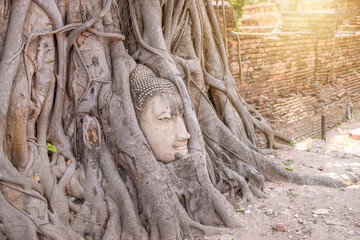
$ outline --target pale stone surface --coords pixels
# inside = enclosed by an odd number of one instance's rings
[[[157,160],[164,162],[169,162],[182,157],[188,153],[188,149],[187,144],[190,137],[189,133],[187,131],[183,117],[183,106],[181,98],[177,92],[173,92],[172,94],[164,93],[156,95],[146,104],[142,110],[142,113],[138,121],[141,128]]]
[[[353,139],[354,140],[359,140],[360,142],[360,128],[356,129],[352,131],[349,133],[349,137]]]
[[[328,209],[316,209],[312,211],[312,213],[318,215],[323,215],[331,213],[330,212],[330,210]]]

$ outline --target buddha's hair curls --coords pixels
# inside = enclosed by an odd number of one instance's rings
[[[144,65],[138,64],[135,69],[130,75],[130,85],[131,93],[135,109],[137,116],[140,114],[141,110],[152,97],[158,94],[163,93],[172,93],[177,90],[174,84],[169,80],[157,77],[153,71],[148,67]]]

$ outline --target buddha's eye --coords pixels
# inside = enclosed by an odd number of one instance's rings
[[[162,117],[164,118],[160,118],[159,120],[166,121],[170,120],[170,117]]]
[[[167,112],[165,112],[163,113],[158,116],[158,120],[165,121],[169,121],[171,118],[171,114]]]

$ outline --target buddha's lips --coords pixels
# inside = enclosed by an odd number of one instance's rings
[[[183,143],[185,144],[174,145],[174,149],[178,151],[187,151],[187,143]]]

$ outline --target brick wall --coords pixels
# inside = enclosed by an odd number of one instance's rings
[[[358,0],[302,0],[304,5],[304,11],[307,12],[328,12],[335,13],[338,17],[342,18],[347,21],[351,16],[353,16],[360,15],[360,1]]]
[[[281,29],[287,32],[273,33],[231,33],[233,26],[227,22],[228,30],[227,37],[230,65],[234,77],[238,85],[239,92],[246,101],[254,106],[268,121],[275,129],[291,137],[296,138],[318,134],[321,126],[321,114],[326,114],[328,128],[334,126],[340,121],[344,120],[346,116],[346,108],[350,100],[354,106],[355,110],[360,110],[360,34],[350,31],[338,33],[339,23],[336,14],[316,13],[311,14],[299,13],[286,13],[282,16],[283,21]],[[220,16],[220,23],[224,22]],[[227,9],[228,14],[232,11]],[[352,21],[355,25],[359,23]],[[239,52],[241,57],[239,62]]]
[[[245,5],[242,9],[242,15],[240,19],[242,26],[276,26],[277,23],[279,18],[279,15],[277,7],[275,3],[265,2],[254,5]]]

